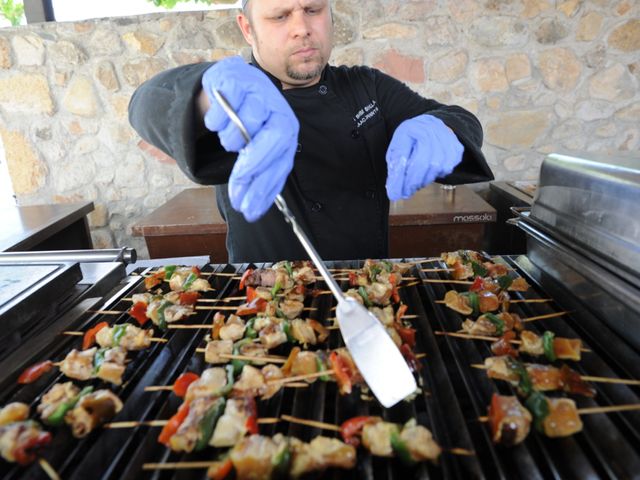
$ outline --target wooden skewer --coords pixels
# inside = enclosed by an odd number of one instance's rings
[[[580,415],[598,414],[640,410],[640,403],[636,404],[617,405],[602,407],[592,407],[577,409],[577,413]],[[481,422],[485,422],[489,421],[489,416],[481,416],[477,418]]]
[[[318,421],[299,418],[288,415],[281,415],[281,419],[288,422],[293,423],[299,424],[332,431],[340,432],[340,427],[336,425]]]
[[[317,372],[289,377],[282,378],[270,380],[265,383],[270,384],[284,383],[285,384],[289,382],[296,382],[300,380],[305,380],[322,377],[323,376],[331,376],[335,374],[332,370],[326,370]]]
[[[435,331],[434,333],[437,335],[449,336],[466,339],[479,340],[489,341],[494,342],[498,341],[501,337],[495,337],[476,335],[467,334],[458,332],[453,332]],[[509,341],[509,343],[516,344],[520,344],[523,342],[514,339]],[[591,352],[591,350],[586,348],[581,348],[580,351],[583,352]]]
[[[454,269],[444,268],[431,268],[429,269],[421,269],[421,272],[428,273],[446,272],[450,272],[454,271]]]
[[[472,285],[474,281],[458,280],[435,279],[434,279],[424,279],[423,281],[428,283],[445,284]]]
[[[521,299],[509,300],[509,303],[515,304],[520,303],[543,303],[552,302],[553,300],[554,299],[547,298],[543,298],[541,299]],[[444,304],[447,303],[443,300],[436,300],[435,303],[440,304]]]
[[[44,471],[51,480],[60,480],[60,476],[59,475],[55,470],[48,462],[47,460],[41,457],[38,460],[38,462],[43,471]]]
[[[287,359],[283,357],[271,356],[260,357],[250,356],[235,354],[227,354],[221,353],[223,354],[219,354],[220,357],[232,360],[236,360],[253,361],[269,363],[280,363],[285,364]]]
[[[562,311],[560,312],[556,312],[548,314],[531,317],[522,319],[523,323],[553,318],[559,317],[567,314],[571,312],[567,311]]]
[[[444,260],[440,257],[430,257],[432,258],[427,258],[415,261],[416,262],[409,262],[417,265],[424,263],[427,263],[443,261]]]
[[[165,426],[168,422],[168,420],[151,420],[149,421],[124,421],[107,423],[103,425],[104,428],[111,429],[119,429],[134,428],[139,426],[160,427]],[[257,421],[258,424],[270,424],[277,423],[281,420],[277,418],[258,418]]]
[[[66,331],[62,333],[64,334],[62,335],[75,336],[84,336],[84,332],[74,331]],[[149,341],[156,343],[164,343],[168,342],[168,340],[163,338],[157,338],[153,337],[149,339],[151,340]]]
[[[580,378],[585,381],[604,383],[624,384],[631,385],[640,385],[640,380],[628,379],[623,379],[606,377],[594,376],[580,375]],[[487,366],[480,364],[472,364],[470,367],[483,370],[488,370]]]
[[[177,470],[200,469],[208,468],[217,465],[221,463],[218,461],[192,461],[188,462],[182,462],[160,463],[144,463],[142,469],[145,470]]]

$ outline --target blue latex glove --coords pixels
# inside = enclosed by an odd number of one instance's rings
[[[229,195],[232,207],[243,214],[247,221],[252,222],[264,215],[274,202],[276,195],[280,193],[292,168],[297,146],[299,123],[288,103],[274,84],[261,70],[248,64],[239,57],[231,57],[218,62],[205,71],[202,80],[202,85],[211,105],[204,118],[205,125],[210,130],[218,133],[222,146],[228,151],[240,152],[229,179]],[[214,88],[222,93],[236,112],[250,134],[251,142],[246,146],[240,131],[229,118],[212,94]]]
[[[431,115],[425,114],[406,120],[399,125],[394,133],[386,154],[388,173],[386,187],[389,199],[393,201],[409,198],[418,190],[433,182],[437,178],[449,175],[461,161],[464,149],[451,129],[444,124],[441,120]]]

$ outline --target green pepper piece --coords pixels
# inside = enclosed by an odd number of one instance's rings
[[[194,282],[198,277],[195,273],[191,272],[190,272],[182,286],[183,290],[186,291],[191,287]]]
[[[473,315],[477,315],[480,313],[479,310],[479,299],[478,295],[474,292],[464,292],[459,295],[467,297],[470,308],[472,308],[473,312],[472,313]]]
[[[364,302],[364,305],[368,308],[372,307],[372,302],[371,302],[364,286],[360,286],[358,290],[359,295],[361,296]]]
[[[373,265],[370,269],[369,274],[369,278],[371,282],[375,282],[378,274],[382,271],[381,270],[377,265]]]
[[[472,260],[471,263],[472,269],[475,277],[476,276],[484,277],[488,275],[488,270],[481,264],[477,262]]]
[[[96,374],[98,373],[105,359],[105,354],[108,349],[106,348],[102,348],[97,351],[94,357],[94,368],[93,373]]]
[[[319,372],[326,371],[325,365],[324,365],[322,361],[317,354],[315,359],[316,361],[317,371]],[[320,380],[326,382],[330,381],[330,379],[328,375],[324,375],[319,377]]]
[[[233,359],[231,363],[233,367],[233,371],[235,375],[239,375],[242,371],[243,367],[249,363],[248,361],[244,360]],[[240,355],[240,348],[245,345],[253,341],[250,339],[246,338],[241,340],[240,340],[234,344],[233,349],[233,355]]]
[[[288,438],[287,440],[286,438],[280,449],[272,458],[272,464],[274,467],[273,474],[274,474],[273,478],[279,479],[280,478],[288,478],[289,474],[291,459],[291,452]]]
[[[405,441],[401,439],[400,434],[397,428],[391,432],[390,436],[390,440],[391,446],[393,450],[398,457],[404,464],[408,465],[412,465],[416,463],[410,453],[407,445]]]
[[[276,281],[275,285],[273,287],[270,292],[273,299],[274,298],[275,298],[278,292],[281,288],[282,287],[280,281]]]
[[[504,275],[499,277],[498,277],[497,281],[499,286],[501,290],[506,290],[510,287],[513,282],[513,278],[512,278],[508,275]]]
[[[291,324],[289,320],[285,319],[282,324],[283,331],[285,334],[289,343],[297,343],[297,341],[293,335],[291,331]]]
[[[174,265],[169,265],[164,267],[165,276],[165,280],[170,280],[173,275],[175,272],[177,267]]]
[[[276,307],[276,317],[279,318],[283,319],[287,319],[286,315],[283,313],[281,309]]]
[[[506,361],[509,368],[514,371],[518,375],[519,379],[518,388],[526,398],[533,392],[533,385],[528,373],[524,365],[520,362],[511,357],[507,357]]]
[[[258,334],[256,330],[254,329],[254,325],[256,318],[257,317],[252,317],[246,324],[246,328],[244,338],[254,339],[257,338]]]
[[[531,412],[534,418],[534,426],[538,431],[542,432],[544,419],[549,415],[550,411],[548,402],[544,395],[538,391],[534,391],[527,399],[525,403],[526,408]]]
[[[224,398],[218,398],[205,413],[198,426],[199,434],[195,447],[195,451],[199,451],[207,447],[209,441],[213,433],[218,420],[223,413],[225,408],[226,402]]]
[[[502,336],[504,332],[505,326],[505,322],[493,313],[485,313],[484,316],[486,318],[496,327],[496,334],[500,336]]]
[[[550,331],[545,331],[542,339],[543,343],[544,353],[547,359],[552,362],[557,359],[556,353],[555,355],[554,340],[555,334]]]
[[[293,270],[292,265],[290,261],[285,261],[284,263],[284,267],[286,270],[289,276],[289,277],[293,278]]]
[[[119,346],[120,342],[122,338],[126,333],[127,328],[129,324],[122,324],[114,326],[112,336],[112,342],[114,346]]]
[[[390,262],[386,260],[382,260],[381,263],[386,271],[390,274],[393,270],[393,264]]]
[[[227,381],[226,385],[219,390],[216,394],[222,397],[226,396],[232,389],[235,382],[234,374],[235,370],[233,365],[226,365],[225,369],[227,373]]]
[[[52,415],[45,419],[43,419],[44,423],[53,426],[61,426],[64,422],[64,418],[67,412],[74,408],[78,401],[84,396],[92,392],[94,387],[88,386],[82,389],[77,396],[67,401],[60,404],[56,409]]]
[[[172,303],[167,300],[162,300],[162,301],[157,311],[158,315],[158,325],[161,330],[166,330],[167,328],[167,324],[164,312],[166,308],[174,304],[172,304]]]

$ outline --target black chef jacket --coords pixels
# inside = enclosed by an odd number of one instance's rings
[[[453,130],[465,148],[463,162],[442,182],[452,184],[486,181],[494,179],[481,151],[482,127],[471,113],[457,106],[447,106],[422,97],[397,80],[375,69],[364,67],[335,67],[327,65],[319,83],[310,87],[281,90],[300,122],[299,142],[293,168],[282,193],[294,215],[322,257],[327,260],[388,258],[388,224],[389,202],[385,187],[387,172],[385,154],[396,127],[404,120],[426,113],[438,117]],[[202,75],[211,62],[180,67],[166,71],[147,81],[136,90],[129,105],[130,122],[143,139],[156,146],[175,159],[184,173],[196,183],[215,185],[218,208],[228,225],[227,246],[230,261],[236,263],[303,259],[308,257],[275,205],[257,222],[249,223],[231,207],[226,185],[237,154],[226,152],[221,146],[217,134],[206,131],[195,107],[195,100],[200,89]],[[280,90],[282,85],[276,78],[265,72]]]

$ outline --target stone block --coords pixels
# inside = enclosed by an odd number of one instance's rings
[[[6,162],[9,174],[15,194],[20,195],[33,194],[43,187],[46,181],[47,170],[45,165],[39,158],[34,145],[19,132],[10,130],[0,127],[0,140],[2,140]]]
[[[384,52],[375,63],[375,67],[396,78],[402,81],[417,83],[423,83],[425,79],[424,63],[422,57],[404,55],[393,49]]]
[[[13,63],[12,61],[11,48],[9,41],[5,37],[0,37],[0,69],[10,69]]]
[[[135,88],[148,79],[166,69],[167,65],[166,61],[164,60],[153,58],[128,61],[123,65],[122,72],[126,83],[130,86]]]
[[[72,80],[64,95],[62,102],[63,107],[69,112],[84,117],[93,117],[98,113],[99,105],[98,99],[95,93],[93,82],[87,77],[83,75],[77,75]]]
[[[543,77],[545,85],[552,90],[559,91],[570,91],[576,86],[582,72],[582,65],[571,50],[563,48],[554,48],[540,52],[538,60],[538,67]]]
[[[470,80],[475,89],[481,92],[498,92],[505,91],[509,88],[504,66],[500,59],[495,58],[479,60],[473,63],[470,70]]]
[[[34,73],[16,73],[6,77],[0,78],[0,102],[4,110],[8,112],[15,112],[33,114],[52,114],[54,110],[54,106],[49,85],[46,78],[43,75]]]
[[[13,49],[16,59],[18,65],[25,66],[35,66],[44,64],[45,50],[44,43],[41,37],[33,34],[28,34],[26,35],[17,35],[12,38],[12,43]]]
[[[619,63],[610,67],[595,74],[589,81],[589,94],[594,98],[603,99],[611,101],[627,100],[633,97],[636,93],[636,88],[632,77],[626,67]]]
[[[146,32],[142,30],[137,30],[135,31],[128,32],[121,36],[123,40],[133,51],[141,53],[151,56],[155,55],[165,43],[165,37],[150,32]]]
[[[578,25],[576,33],[576,40],[585,42],[594,40],[599,34],[603,23],[604,18],[599,12],[589,12],[582,16]]]
[[[609,46],[615,49],[625,52],[634,52],[640,50],[640,19],[633,19],[616,28],[611,34],[608,39]]]
[[[507,149],[522,148],[531,148],[535,146],[537,142],[550,127],[550,122],[551,114],[546,110],[532,110],[528,111],[521,111],[507,112],[499,115],[497,119],[492,121],[486,122],[486,142],[495,146]]]
[[[109,61],[104,61],[99,63],[95,70],[94,76],[102,86],[107,90],[111,92],[115,92],[119,90],[120,86],[113,64]]]
[[[454,52],[450,52],[433,61],[429,66],[428,71],[429,80],[442,83],[450,83],[462,77],[466,69],[468,61],[468,56],[466,52],[462,51],[458,51]]]

